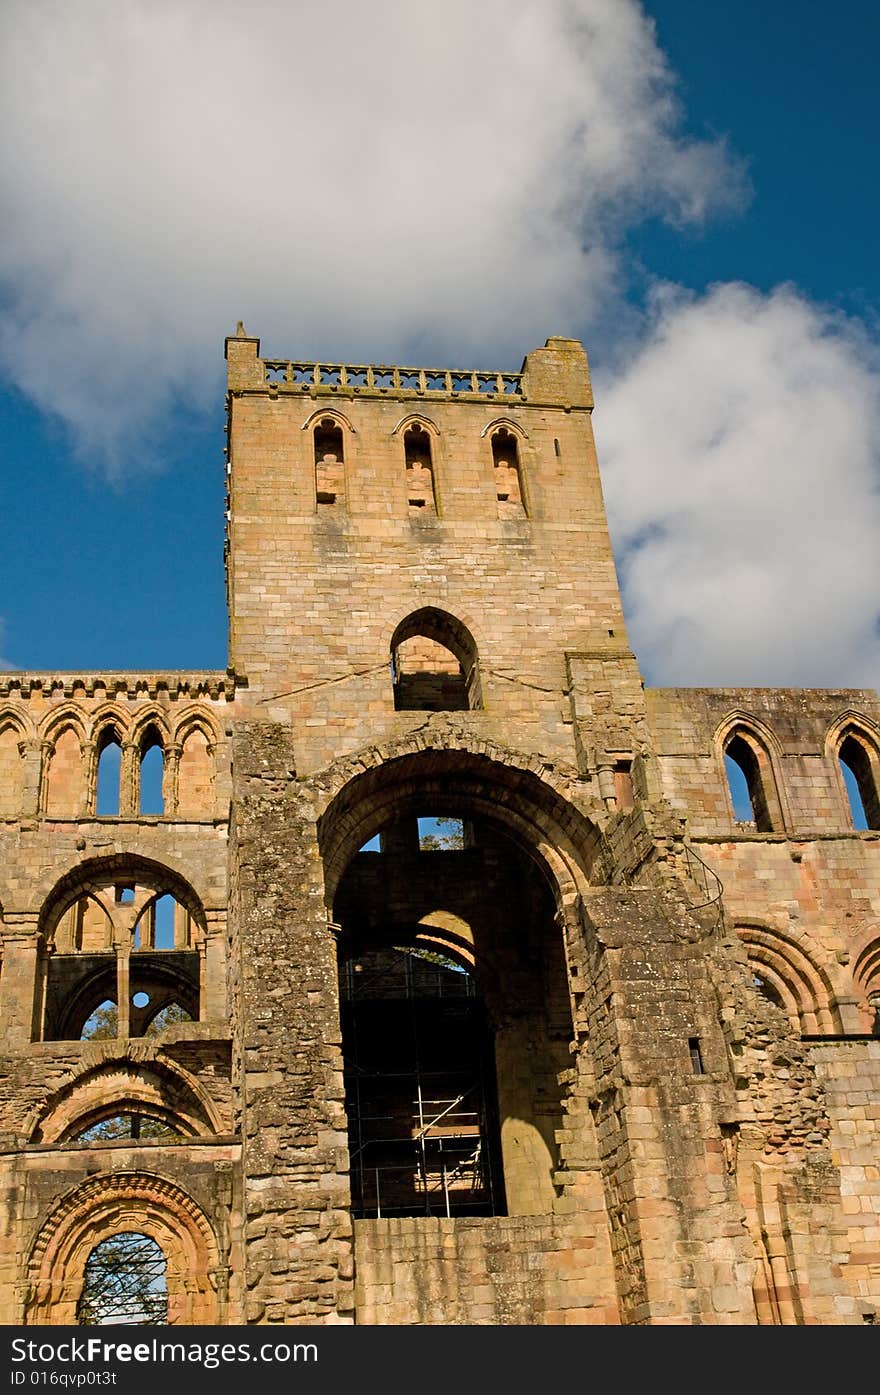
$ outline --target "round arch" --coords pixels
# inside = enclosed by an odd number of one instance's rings
[[[204,1136],[223,1132],[213,1103],[204,1094],[197,1079],[177,1063],[166,1061],[134,1062],[127,1056],[120,1055],[114,1059],[106,1059],[98,1066],[74,1076],[34,1112],[25,1123],[25,1135],[31,1143],[67,1142],[77,1129],[112,1112],[135,1106],[178,1121],[184,1135]]]
[[[429,738],[401,742],[380,752],[366,753],[339,764],[332,770],[332,794],[318,821],[318,842],[324,862],[326,904],[331,911],[338,882],[352,857],[394,813],[423,807],[427,798],[437,813],[455,815],[464,807],[504,826],[508,835],[533,857],[546,876],[560,905],[583,893],[592,881],[605,881],[605,844],[600,829],[569,800],[568,781],[559,789],[510,752],[481,741],[477,750],[471,749],[466,737],[439,750],[431,746]],[[373,756],[371,768],[364,770],[362,765]]]
[[[827,974],[811,957],[803,947],[778,931],[756,924],[738,924],[735,931],[745,945],[749,963],[765,976],[781,1002],[793,1026],[804,1034],[839,1034],[842,1029],[834,988]]]
[[[423,748],[389,754],[367,772],[350,761],[333,771],[339,785],[318,821],[318,839],[324,862],[328,916],[337,928],[340,966],[345,965],[342,1037],[352,1157],[363,1160],[359,1195],[370,1192],[369,1168],[392,1169],[391,1159],[369,1129],[384,1096],[393,1101],[402,1150],[424,1135],[422,1117],[407,1122],[408,1101],[436,1100],[481,1099],[480,1156],[493,1160],[491,1173],[469,1203],[502,1205],[512,1214],[551,1213],[564,1167],[559,1135],[566,1108],[565,1068],[574,1034],[572,971],[584,926],[578,908],[601,855],[598,829],[559,791],[509,753],[432,748],[427,740]],[[452,998],[461,984],[454,965],[475,981],[459,1035],[442,991],[432,1003],[431,969],[400,975],[392,956],[421,953],[426,963],[436,962],[440,984],[446,959]],[[423,848],[417,819],[444,815],[462,819],[466,837],[454,848]],[[381,863],[360,848],[382,829]],[[364,980],[360,988],[350,972],[351,961],[363,958]],[[424,1184],[436,1196],[440,1184],[436,1165]]]
[[[187,910],[201,934],[205,929],[205,913],[203,903],[190,883],[181,873],[170,866],[139,855],[127,854],[115,854],[105,857],[88,859],[72,868],[59,879],[45,897],[37,926],[44,941],[49,943],[61,918],[80,897],[100,892],[120,881],[142,881],[158,895],[170,894]]]
[[[390,643],[396,710],[473,710],[482,708],[482,698],[477,647],[467,627],[451,613],[434,606],[423,606],[409,613],[394,629]],[[401,649],[410,641],[421,641],[429,647],[430,657],[417,654],[412,668],[401,656]],[[456,663],[459,672],[451,672]]]
[[[101,1241],[128,1231],[142,1232],[157,1242],[167,1261],[168,1324],[215,1324],[225,1318],[217,1289],[222,1256],[213,1228],[201,1207],[177,1184],[155,1173],[119,1172],[90,1179],[63,1196],[39,1230],[26,1261],[26,1294],[24,1320],[26,1325],[75,1325],[88,1257]]]

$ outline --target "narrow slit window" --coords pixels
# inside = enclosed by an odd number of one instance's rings
[[[688,1042],[689,1052],[693,1073],[697,1075],[701,1075],[705,1073],[699,1037],[691,1037]]]
[[[150,732],[145,738],[142,748],[139,775],[139,814],[144,815],[164,815],[165,807],[163,786],[164,782],[164,752],[158,733]]]
[[[115,734],[110,732],[102,742],[99,751],[97,774],[96,801],[96,812],[98,816],[119,816],[120,809],[121,744]]]
[[[332,418],[324,418],[315,429],[314,436],[316,491],[316,501],[320,508],[340,504],[344,496],[344,450],[342,430]]]
[[[880,829],[880,806],[871,758],[866,746],[853,735],[849,733],[840,744],[838,755],[840,768],[848,798],[851,822],[854,830]]]
[[[407,501],[410,511],[424,515],[436,514],[436,502],[430,438],[428,432],[417,424],[410,427],[404,435]]]
[[[503,517],[525,516],[525,510],[517,438],[512,432],[502,427],[493,434],[491,440],[496,492],[499,515]]]

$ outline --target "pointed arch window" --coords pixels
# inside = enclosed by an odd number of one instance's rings
[[[160,732],[154,727],[149,727],[143,736],[140,747],[139,780],[139,815],[165,815],[164,779],[165,763],[164,748]]]
[[[16,816],[20,813],[23,793],[23,734],[16,722],[0,720],[0,816]]]
[[[56,730],[54,738],[46,743],[46,762],[43,779],[43,808],[48,817],[67,817],[80,814],[86,805],[86,769],[83,757],[83,744],[80,732],[71,724]]]
[[[724,743],[723,752],[724,764],[734,821],[760,832],[772,832],[782,828],[782,817],[769,757],[764,747],[751,731],[738,727],[729,734]]]
[[[105,727],[98,740],[97,755],[96,798],[95,808],[97,816],[120,816],[120,787],[122,750],[119,736],[114,727]]]
[[[844,734],[837,751],[838,763],[847,797],[852,827],[857,830],[880,830],[880,799],[878,795],[878,753],[862,734],[850,729]]]
[[[145,877],[133,869],[131,879],[123,881],[121,871],[108,872],[77,893],[55,920],[43,968],[41,1039],[46,1040],[102,1040],[153,1035],[174,1024],[199,1019],[201,1010],[203,930],[196,913],[160,878]]]
[[[436,495],[430,437],[428,432],[420,423],[415,423],[406,430],[404,437],[407,501],[410,512],[428,516],[436,514]]]
[[[316,502],[319,508],[338,506],[344,501],[344,443],[342,429],[332,417],[325,417],[315,426],[313,438],[314,444]]]
[[[516,435],[505,427],[500,427],[492,434],[491,441],[497,503],[500,517],[522,517],[526,515],[519,449]]]

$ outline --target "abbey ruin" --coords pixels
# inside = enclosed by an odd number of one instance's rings
[[[139,1320],[186,1324],[872,1324],[880,1293],[880,707],[873,690],[647,688],[629,648],[593,440],[588,362],[579,341],[552,337],[511,374],[267,360],[242,326],[226,341],[229,668],[216,672],[0,672],[0,1322],[31,1325],[111,1321],[113,1300],[99,1276],[150,1253]]]

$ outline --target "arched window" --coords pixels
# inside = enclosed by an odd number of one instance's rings
[[[757,832],[771,832],[781,827],[781,815],[769,758],[765,749],[751,732],[737,727],[726,738],[723,749],[725,771],[735,823],[754,827]]]
[[[492,434],[491,443],[499,517],[525,516],[526,511],[522,483],[517,436],[505,427],[501,427]]]
[[[221,1262],[215,1229],[196,1200],[165,1176],[128,1171],[121,1156],[121,1167],[90,1177],[74,1190],[58,1197],[32,1245],[26,1273],[25,1318],[26,1325],[124,1324],[215,1325],[220,1319],[216,1275]]]
[[[880,802],[877,784],[877,753],[862,734],[850,729],[844,735],[838,747],[838,762],[848,800],[850,816],[853,828],[859,830],[880,829]]]
[[[166,1282],[167,1261],[163,1251],[153,1238],[139,1232],[121,1232],[100,1242],[91,1252],[85,1266],[83,1288],[77,1310],[77,1324],[82,1325],[165,1325],[168,1314],[168,1298]]]
[[[72,1133],[67,1137],[66,1142],[91,1143],[113,1142],[123,1139],[139,1140],[144,1139],[175,1139],[181,1137],[181,1131],[170,1119],[138,1109],[130,1109],[107,1114]]]
[[[842,1031],[840,1016],[833,987],[827,973],[821,968],[798,942],[770,928],[753,925],[738,925],[735,932],[745,944],[754,987],[760,996],[785,1011],[794,1030],[807,1034],[834,1034]]]
[[[427,430],[417,422],[407,429],[404,436],[407,499],[410,512],[431,516],[436,513],[436,496],[430,438]]]
[[[80,1040],[102,1040],[115,1039],[118,1034],[118,1019],[117,1004],[113,999],[107,998],[96,1007],[89,1015],[84,1022],[80,1032]]]
[[[173,875],[132,865],[128,879],[121,868],[82,877],[90,886],[65,903],[60,914],[47,909],[47,934],[42,1034],[44,1040],[108,1039],[152,1035],[177,1022],[200,1019],[200,931],[195,912],[181,897],[187,893],[166,891]]]
[[[104,728],[99,738],[97,750],[98,761],[96,787],[96,803],[95,808],[97,816],[118,816],[120,811],[121,744],[118,733],[111,725]]]
[[[391,662],[395,710],[456,711],[481,708],[482,704],[475,644],[466,628],[451,615],[433,608],[426,608],[413,614],[398,626],[391,643]]]
[[[314,430],[314,446],[316,489],[316,501],[319,508],[340,505],[344,500],[344,449],[342,429],[332,417],[322,418]]]
[[[161,736],[155,727],[149,727],[142,738],[140,749],[139,784],[139,814],[144,815],[163,815],[165,811],[164,782],[164,751]]]

